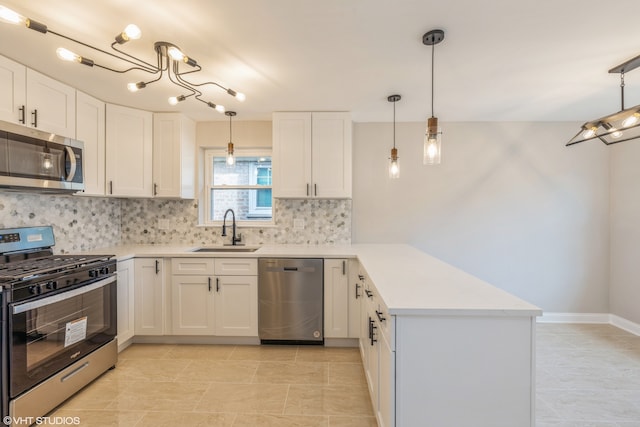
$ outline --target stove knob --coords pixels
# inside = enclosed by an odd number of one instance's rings
[[[37,285],[35,285],[29,287],[29,292],[33,295],[39,295],[42,291],[41,287]]]
[[[100,273],[104,275],[106,275],[110,273],[108,265],[107,267],[103,267],[100,269]]]
[[[98,270],[90,270],[89,269],[88,274],[90,278],[94,278],[98,276],[99,272]]]
[[[46,289],[51,290],[56,290],[57,288],[57,282],[55,281],[49,281],[46,285]]]

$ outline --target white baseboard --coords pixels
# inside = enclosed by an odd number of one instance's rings
[[[616,315],[610,314],[610,322],[612,325],[631,333],[640,336],[640,324],[635,323],[623,318]]]
[[[536,320],[540,323],[601,323],[606,324],[610,323],[610,315],[607,313],[552,313],[544,312],[542,316]]]
[[[604,324],[610,324],[631,333],[640,336],[640,324],[638,324],[613,314],[605,313],[549,313],[545,312],[542,316],[537,318],[537,323],[581,323]]]

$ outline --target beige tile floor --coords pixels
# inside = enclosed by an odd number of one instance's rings
[[[164,345],[135,344],[121,353],[117,367],[99,378],[57,409],[51,416],[79,417],[81,426],[246,426],[376,427],[358,349],[330,348],[302,346],[254,346]]]
[[[296,347],[149,345],[137,344],[122,352],[116,369],[105,374],[59,408],[52,416],[80,417],[82,426],[276,426],[281,427],[376,426],[357,349]],[[539,324],[537,328],[537,390],[536,409],[537,427],[640,427],[640,337],[608,325],[562,324]]]

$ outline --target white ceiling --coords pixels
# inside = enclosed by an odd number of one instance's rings
[[[238,113],[236,120],[269,120],[272,111],[303,110],[351,110],[355,122],[391,121],[393,112],[387,96],[398,92],[403,98],[397,105],[397,121],[422,121],[430,114],[431,48],[422,44],[422,34],[437,27],[445,30],[445,40],[435,47],[435,115],[444,121],[586,121],[620,109],[619,74],[608,74],[609,68],[640,54],[640,0],[484,0],[269,0],[98,0],[0,0],[4,5],[59,32],[109,51],[114,36],[131,22],[142,28],[142,39],[125,44],[122,49],[155,64],[154,41],[170,41],[197,60],[204,70],[192,77],[192,81],[214,81],[245,93],[248,99],[242,104],[219,89],[207,90],[208,99]],[[97,62],[126,68],[102,55],[49,34],[45,34],[0,22],[0,53],[105,101],[155,111],[181,111],[199,121],[228,119],[192,98],[173,108],[166,103],[167,96],[180,94],[169,82],[158,82],[135,94],[127,92],[125,84],[151,78],[140,71],[119,74],[58,60],[54,50],[62,45]],[[626,74],[626,107],[640,104],[640,70]]]

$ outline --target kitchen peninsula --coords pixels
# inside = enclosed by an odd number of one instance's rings
[[[539,308],[408,245],[380,244],[357,244],[337,246],[265,245],[253,252],[226,251],[205,253],[192,246],[160,245],[125,246],[101,249],[102,253],[115,253],[121,264],[149,260],[150,272],[162,276],[158,312],[171,314],[172,260],[181,259],[252,260],[265,257],[325,258],[325,336],[345,338],[344,343],[359,344],[374,409],[379,426],[409,426],[420,425],[492,427],[534,426],[535,374],[535,319],[542,313]],[[152,336],[140,336],[137,330],[130,338],[135,342],[176,342],[176,334],[165,317]],[[118,274],[130,273],[130,281],[118,279],[120,285],[139,286],[138,276],[132,273],[135,268],[130,265]],[[334,283],[331,265],[346,277]],[[135,317],[144,314],[136,308]],[[341,341],[326,339],[327,344]],[[235,337],[219,337],[232,341]]]

